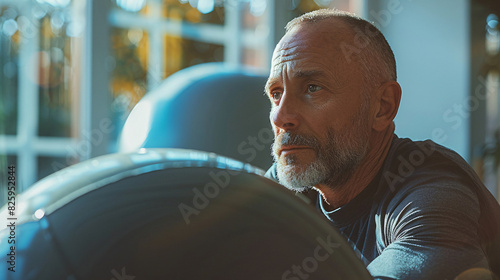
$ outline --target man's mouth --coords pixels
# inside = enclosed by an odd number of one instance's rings
[[[301,151],[308,149],[311,149],[311,147],[307,146],[282,146],[279,150],[279,156],[283,155],[287,155],[293,153]]]

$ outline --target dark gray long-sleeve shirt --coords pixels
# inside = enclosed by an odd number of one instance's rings
[[[357,196],[347,204],[330,212],[323,209],[321,196],[314,194],[316,206],[347,239],[359,256],[365,263],[370,273],[377,279],[451,279],[471,268],[488,268],[500,276],[500,207],[498,203],[485,187],[469,165],[456,153],[431,141],[416,142],[394,136],[391,147],[383,166],[374,180]],[[266,174],[277,181],[276,170],[274,164]]]

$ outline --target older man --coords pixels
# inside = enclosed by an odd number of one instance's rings
[[[286,33],[274,51],[270,75],[265,88],[272,104],[270,118],[275,134],[273,153],[275,163],[266,174],[290,189],[300,192],[314,190],[318,193],[314,200],[319,210],[343,233],[375,278],[390,279],[444,279],[496,272],[500,277],[500,207],[472,170],[458,154],[431,141],[417,142],[396,137],[393,120],[398,110],[401,94],[401,87],[396,81],[396,65],[393,52],[382,34],[373,25],[354,15],[336,10],[319,10],[304,15],[291,21],[286,28]]]

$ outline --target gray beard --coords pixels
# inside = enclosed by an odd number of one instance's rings
[[[359,165],[367,153],[368,147],[369,128],[366,127],[361,111],[353,120],[353,126],[347,127],[346,131],[336,132],[331,129],[327,131],[327,136],[326,143],[322,144],[319,140],[312,136],[299,135],[286,132],[277,136],[272,146],[274,162],[276,163],[278,179],[281,184],[290,189],[296,191],[301,192],[311,188],[316,185],[323,184],[333,189],[343,186],[352,176],[355,170]],[[293,154],[288,156],[283,162],[279,160],[278,152],[281,145],[303,145],[311,147],[316,152],[316,160],[306,166],[299,167],[304,164],[299,162],[297,157]]]

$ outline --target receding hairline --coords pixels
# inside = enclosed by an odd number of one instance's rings
[[[319,9],[302,15],[291,20],[285,27],[286,32],[288,32],[295,27],[305,23],[318,23],[327,20],[333,20],[338,19],[345,23],[348,23],[347,20],[352,19],[364,21],[367,21],[353,13],[336,9]]]
[[[371,47],[378,57],[375,59],[381,62],[386,70],[380,69],[387,73],[387,79],[397,81],[396,63],[393,51],[381,31],[372,23],[353,13],[336,9],[320,9],[302,15],[291,20],[285,27],[286,33],[290,32],[295,28],[306,25],[322,23],[330,24],[338,28],[342,28],[345,27],[352,34],[356,34],[356,29],[361,29],[363,32],[369,30],[370,34],[368,38],[372,45]],[[372,60],[373,58],[364,57],[367,59]],[[337,23],[341,23],[341,25],[336,25]]]

